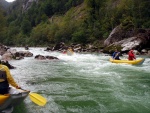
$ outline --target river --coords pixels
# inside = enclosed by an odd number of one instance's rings
[[[76,53],[72,56],[68,56],[64,54],[57,52],[47,52],[43,50],[46,48],[29,48],[28,52],[29,51],[35,55],[32,57],[26,57],[21,60],[12,60],[8,63],[18,68],[10,70],[15,80],[19,83],[22,88],[35,92],[41,95],[47,99],[47,104],[43,107],[37,105],[32,102],[28,96],[24,102],[20,105],[14,108],[13,113],[150,113],[150,58],[146,57],[145,61],[142,65],[138,66],[129,65],[125,64],[114,64],[109,62],[109,56],[102,54],[84,54]],[[46,55],[58,57],[61,60],[37,60],[33,58],[38,54],[42,55]],[[25,51],[24,48],[14,48],[18,51],[21,50]]]

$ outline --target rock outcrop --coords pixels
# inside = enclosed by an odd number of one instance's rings
[[[43,51],[58,51],[64,53],[62,52],[67,51],[67,49],[71,47],[72,48],[74,52],[78,53],[79,52],[97,52],[98,51],[98,47],[94,46],[91,44],[86,45],[84,46],[81,44],[77,44],[73,43],[69,45],[67,45],[63,42],[61,42],[52,47],[48,47]]]
[[[16,49],[12,49],[4,45],[0,44],[0,50],[1,60],[5,60],[6,61],[14,59],[17,60],[23,59],[25,57],[32,57],[33,55],[34,54],[28,51],[17,51]]]
[[[120,27],[122,26],[117,26],[110,34],[108,38],[104,41],[104,45],[106,49],[107,48],[111,46],[115,47],[119,47],[121,51],[126,52],[124,51],[129,51],[131,49],[135,49],[139,51],[140,52],[144,49],[146,49],[148,51],[150,48],[150,29],[135,29],[125,30]]]
[[[38,0],[28,0],[25,2],[24,3],[22,7],[22,12],[26,12],[32,5],[35,1],[37,4]]]

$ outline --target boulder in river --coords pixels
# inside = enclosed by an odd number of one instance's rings
[[[129,51],[131,49],[135,49],[139,51],[140,51],[145,48],[150,48],[150,29],[136,29],[124,30],[121,26],[117,26],[117,27],[113,29],[108,38],[104,41],[105,49],[108,52],[111,50],[107,49],[109,47],[110,49],[110,46],[118,48],[119,47],[120,47],[119,49],[124,52],[125,51]]]
[[[36,54],[35,59],[42,60],[44,60],[49,59],[47,60],[59,59],[57,57],[51,56],[45,56],[41,55],[37,55]]]

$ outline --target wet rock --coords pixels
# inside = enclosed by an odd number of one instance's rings
[[[57,59],[59,58],[52,56],[46,56],[46,58],[50,60]]]
[[[27,46],[25,46],[25,50],[29,50],[29,47]]]
[[[48,47],[43,51],[52,51],[52,48]]]
[[[2,55],[6,52],[8,52],[6,51],[10,48],[2,44],[0,44],[0,55]]]
[[[28,51],[16,51],[18,52],[13,53],[13,58],[17,60],[23,59],[25,57],[32,57],[33,55],[34,54]]]
[[[5,65],[10,69],[14,69],[17,68],[13,66],[7,61],[1,61],[2,64]]]
[[[148,54],[149,57],[150,55],[150,51],[149,49],[147,54]]]
[[[35,59],[42,60],[46,60],[46,57],[42,55],[37,55],[36,54]]]
[[[66,48],[65,43],[63,42],[61,42],[57,44],[52,48],[52,51],[56,51],[56,50],[60,51]]]
[[[2,60],[4,60],[8,61],[13,59],[13,55],[11,53],[7,52],[2,55]]]
[[[37,55],[36,54],[35,59],[42,60],[44,60],[49,59],[47,60],[59,59],[57,57],[51,56],[45,56],[41,55]]]

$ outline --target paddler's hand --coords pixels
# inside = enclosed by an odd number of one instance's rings
[[[20,86],[16,86],[16,89],[21,89],[21,87]]]

